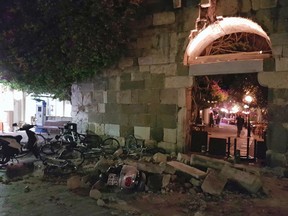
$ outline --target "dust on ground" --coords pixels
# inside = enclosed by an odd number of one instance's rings
[[[95,200],[89,197],[89,192],[90,188],[84,188],[70,191],[67,188],[66,178],[51,178],[44,176],[40,169],[14,180],[6,180],[4,171],[0,171],[0,216],[48,216],[52,215],[79,216],[84,215],[88,216],[97,215],[128,215],[183,216],[225,216],[223,215],[238,216],[244,215],[246,216],[271,215],[284,216],[288,215],[288,179],[278,177],[268,173],[262,174],[263,186],[263,190],[257,194],[250,194],[230,184],[226,185],[223,193],[219,196],[212,196],[194,188],[186,187],[185,185],[176,187],[168,192],[161,192],[155,193],[149,192],[125,193],[120,190],[107,194],[103,193],[105,202],[111,204],[105,205],[101,205]]]

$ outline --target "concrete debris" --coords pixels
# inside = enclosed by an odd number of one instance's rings
[[[232,164],[223,160],[213,158],[201,155],[192,154],[190,160],[190,165],[193,166],[200,166],[206,168],[210,168],[218,170],[221,170],[225,165],[228,166],[232,166]]]
[[[102,196],[102,194],[99,190],[95,189],[92,188],[89,193],[89,196],[92,198],[97,200],[101,198]]]
[[[206,172],[204,172],[198,169],[188,165],[181,163],[177,161],[171,161],[166,164],[173,166],[176,169],[192,176],[193,177],[197,178],[198,179],[203,178],[207,175]]]
[[[227,178],[219,173],[219,171],[211,169],[209,169],[208,172],[208,174],[204,180],[203,184],[201,185],[201,189],[206,193],[208,193],[214,195],[220,195],[222,192],[227,182]]]
[[[121,165],[122,166],[129,166],[134,168],[145,175],[143,186],[144,191],[149,192],[156,192],[165,193],[175,191],[179,191],[180,193],[192,191],[199,193],[202,192],[213,195],[221,195],[227,184],[227,182],[232,181],[236,183],[247,191],[253,194],[258,192],[262,187],[262,183],[260,179],[260,174],[259,170],[250,168],[249,166],[235,164],[222,160],[213,158],[206,156],[193,154],[189,156],[185,154],[179,153],[176,158],[172,158],[165,154],[161,153],[157,153],[152,156],[148,156],[142,157],[138,160],[129,158],[124,159],[119,157],[113,159],[102,158],[93,166],[94,172],[91,172],[92,164],[83,165],[82,172],[86,174],[86,176],[82,177],[78,175],[70,177],[67,181],[67,186],[69,190],[88,187],[93,184],[88,195],[97,201],[102,199],[104,203],[100,204],[107,205],[112,203],[110,202],[105,204],[106,199],[103,198],[102,193],[107,192],[107,186],[115,192],[121,190],[119,181],[116,186],[112,187],[98,180],[105,174],[108,172],[109,168]],[[94,175],[94,183],[91,182],[91,176],[89,179],[89,175]],[[129,184],[128,179],[124,184]],[[87,173],[84,169],[90,170]],[[98,173],[94,171],[98,169]]]
[[[177,157],[177,161],[181,162],[188,165],[190,164],[190,157],[187,155],[182,153],[178,153]]]
[[[167,162],[167,155],[161,153],[157,153],[153,155],[153,160],[155,163],[166,162]]]
[[[81,176],[75,175],[77,176],[73,176],[69,178],[68,177],[67,183],[67,187],[69,190],[73,190],[81,187]]]
[[[230,180],[234,181],[238,183],[249,192],[252,193],[257,193],[262,187],[262,182],[259,176],[252,174],[251,173],[236,169],[236,168],[229,166],[224,166],[221,171],[220,173],[221,175],[226,177]]]

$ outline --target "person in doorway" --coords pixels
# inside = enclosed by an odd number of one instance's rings
[[[219,114],[217,114],[216,119],[216,123],[217,127],[219,127],[221,119]]]
[[[209,126],[212,127],[214,126],[214,119],[213,112],[210,112],[209,117]]]
[[[237,132],[237,137],[240,137],[240,135],[242,131],[244,123],[244,119],[240,113],[236,118]]]

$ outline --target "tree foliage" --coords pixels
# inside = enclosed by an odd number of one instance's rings
[[[124,51],[129,33],[128,24],[136,15],[142,0],[63,0],[59,1],[51,0],[2,0],[0,3],[0,74],[2,82],[8,83],[14,88],[38,94],[45,93],[49,93],[60,99],[67,99],[70,93],[70,87],[72,83],[86,79],[98,73],[104,68],[114,63]]]

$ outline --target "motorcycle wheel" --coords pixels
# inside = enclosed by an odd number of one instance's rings
[[[109,138],[105,139],[101,145],[101,147],[104,153],[108,154],[112,154],[117,150],[120,148],[120,144],[118,140],[114,138]]]
[[[8,156],[2,153],[4,152],[0,151],[0,164],[5,164],[10,160],[10,156]]]
[[[61,159],[63,159],[69,162],[69,164],[75,167],[79,167],[84,161],[84,156],[82,152],[80,150],[72,148],[67,148],[63,151],[62,151],[58,158]]]

